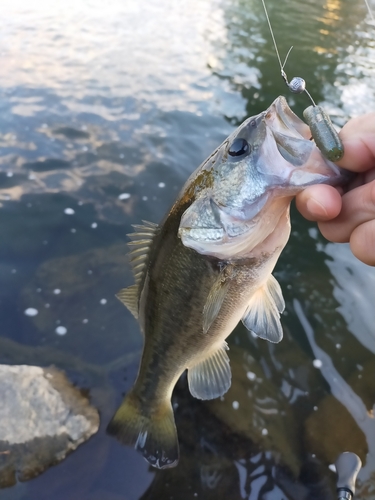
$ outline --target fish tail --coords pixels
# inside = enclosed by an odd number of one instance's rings
[[[125,398],[110,422],[107,428],[108,433],[116,437],[121,443],[132,446],[137,450],[141,452],[144,458],[153,466],[161,469],[173,467],[177,465],[179,456],[179,447],[172,406],[169,400],[162,401],[155,407],[150,410],[147,406],[146,411],[138,397],[134,393],[130,392]]]

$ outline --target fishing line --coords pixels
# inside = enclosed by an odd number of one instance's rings
[[[266,1],[262,0],[262,2],[266,17],[270,31],[274,46],[276,53],[280,66],[282,73],[283,71],[283,65],[282,65],[279,53],[274,35],[271,23],[269,17],[265,2]],[[292,49],[290,49],[287,55],[288,58],[288,56],[291,50]],[[285,59],[284,66],[286,62],[286,60]]]
[[[375,19],[372,11],[368,2],[368,0],[364,0],[366,5],[371,18],[374,24],[375,24]]]
[[[276,53],[280,68],[282,77],[291,92],[297,94],[305,92],[313,104],[303,111],[303,115],[310,128],[311,134],[318,148],[326,158],[332,161],[337,161],[341,159],[344,153],[343,144],[331,121],[329,116],[322,107],[316,105],[312,97],[306,88],[306,83],[304,79],[300,77],[295,77],[289,82],[284,68],[293,46],[289,50],[286,56],[283,65],[282,63],[267,9],[266,7],[265,0],[261,0],[263,5],[264,10]]]
[[[304,79],[300,77],[293,77],[290,83],[289,82],[284,68],[290,53],[293,48],[292,45],[286,56],[283,64],[282,64],[274,34],[266,6],[265,1],[266,0],[262,0],[262,2],[271,35],[281,71],[281,75],[285,82],[288,87],[292,93],[301,93],[305,92],[308,96],[314,107],[316,105],[312,97],[306,88],[306,83]]]

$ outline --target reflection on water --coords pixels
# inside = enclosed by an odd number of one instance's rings
[[[275,270],[288,304],[283,318],[284,340],[277,347],[251,337],[240,325],[230,338],[233,385],[223,399],[205,403],[190,398],[183,378],[175,389],[174,402],[181,449],[180,467],[169,471],[150,471],[140,455],[107,437],[104,430],[110,416],[134,381],[142,342],[136,322],[113,295],[132,281],[126,261],[126,233],[141,219],[159,222],[188,176],[244,117],[262,112],[278,94],[286,94],[260,0],[184,0],[180,2],[126,0],[50,1],[2,0],[0,22],[0,306],[0,362],[60,366],[79,387],[90,389],[92,400],[102,413],[100,433],[64,461],[32,481],[1,492],[5,499],[110,500],[214,498],[264,500],[334,498],[334,475],[329,467],[337,454],[349,448],[359,453],[365,462],[360,485],[361,499],[372,499],[375,486],[373,412],[375,388],[373,384],[375,271],[355,261],[347,247],[327,244],[312,225],[294,213],[292,237]],[[374,30],[364,4],[347,0],[267,0],[267,4],[282,58],[294,44],[286,69],[289,76],[303,76],[314,99],[327,107],[337,125],[375,105],[374,68]],[[306,96],[286,96],[298,115],[309,104]],[[24,313],[32,308],[34,317]]]
[[[362,481],[369,481],[374,471],[375,463],[375,421],[372,407],[369,412],[363,401],[344,380],[335,368],[331,359],[315,342],[313,329],[306,318],[299,302],[295,299],[294,307],[298,317],[303,327],[315,357],[319,362],[319,367],[323,376],[329,385],[332,395],[350,413],[358,427],[364,434],[368,451],[365,457],[362,450],[357,448],[359,440],[351,443],[350,451],[354,452],[361,456],[362,462],[366,465],[360,470],[359,479]],[[340,417],[340,412],[332,412],[332,426]],[[333,459],[341,452],[339,448],[334,455],[330,449]],[[346,411],[341,408],[341,412]]]
[[[338,245],[328,244],[325,248],[325,252],[332,258],[327,260],[327,264],[336,282],[333,293],[337,301],[341,304],[338,310],[345,320],[348,328],[351,332],[365,348],[375,354],[375,335],[373,310],[371,305],[375,303],[375,271],[359,261],[353,259],[350,250],[349,245]]]

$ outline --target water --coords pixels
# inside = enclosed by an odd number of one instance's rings
[[[375,481],[373,356],[375,352],[374,313],[375,271],[356,261],[346,246],[327,244],[314,227],[293,211],[293,235],[275,270],[288,304],[283,319],[285,339],[277,347],[250,337],[240,325],[230,337],[233,386],[223,401],[200,402],[188,396],[185,379],[177,384],[174,399],[181,449],[180,467],[169,471],[152,471],[139,454],[105,435],[106,424],[136,375],[142,341],[135,321],[113,295],[132,281],[124,256],[130,225],[143,219],[159,222],[189,174],[247,116],[259,113],[287,89],[281,79],[260,0],[186,0],[176,3],[165,0],[49,1],[2,0],[0,24],[0,325],[0,362],[60,366],[79,387],[89,389],[92,402],[100,409],[102,422],[99,433],[65,460],[33,480],[0,492],[0,499],[110,500],[211,498],[265,500],[333,498],[335,475],[329,467],[341,451],[350,450],[358,453],[366,464],[360,475],[360,499],[374,498]],[[288,76],[303,76],[314,99],[326,107],[337,125],[375,107],[375,34],[364,4],[349,0],[267,1],[281,56],[294,44],[286,69]],[[305,96],[286,95],[291,106],[300,115],[309,102]]]

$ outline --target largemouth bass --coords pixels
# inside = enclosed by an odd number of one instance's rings
[[[266,111],[248,119],[219,146],[213,153],[189,178],[176,201],[160,226],[148,222],[135,227],[136,232],[132,235],[130,258],[135,276],[135,284],[119,292],[118,296],[138,320],[144,336],[144,348],[137,380],[110,422],[107,430],[125,444],[134,445],[151,465],[162,469],[177,465],[179,452],[171,398],[175,384],[186,368],[190,392],[195,398],[210,399],[223,395],[231,386],[231,374],[226,339],[241,319],[247,329],[272,342],[279,342],[283,336],[280,315],[285,306],[280,286],[271,273],[290,235],[289,209],[292,198],[306,186],[317,183],[338,183],[343,178],[339,167],[325,159],[310,137],[310,128],[294,114],[283,97],[278,97]]]

